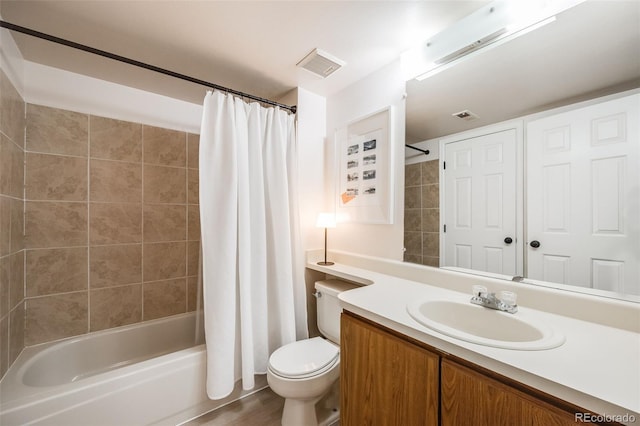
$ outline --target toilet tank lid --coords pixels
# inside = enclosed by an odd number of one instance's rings
[[[317,290],[334,296],[341,292],[353,289],[361,286],[351,283],[337,279],[329,279],[315,282],[315,289]]]

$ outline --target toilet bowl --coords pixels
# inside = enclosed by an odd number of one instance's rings
[[[316,406],[317,402],[325,396],[339,376],[340,363],[338,346],[320,337],[299,341],[279,348],[271,357],[267,374],[267,379],[272,391],[286,399],[282,421],[283,425],[313,426],[318,425]]]
[[[357,286],[338,280],[326,280],[315,283],[316,295],[318,302],[318,327],[321,333],[328,338],[316,337],[291,343],[274,351],[269,360],[267,379],[272,390],[285,399],[282,421],[282,426],[312,426],[329,424],[338,418],[338,396],[329,394],[338,390],[337,382],[339,378],[340,365],[338,340],[341,309],[337,296],[341,292]],[[318,406],[320,401],[329,402],[322,407]]]

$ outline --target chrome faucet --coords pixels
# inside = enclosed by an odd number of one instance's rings
[[[497,297],[495,293],[488,292],[486,287],[478,285],[473,285],[473,295],[470,302],[484,307],[514,314],[518,309],[516,302],[516,294],[512,292],[504,291],[501,292],[501,298]]]

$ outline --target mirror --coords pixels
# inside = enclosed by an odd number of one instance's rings
[[[583,193],[585,198],[597,193],[607,198],[606,205],[617,202],[624,204],[619,221],[625,223],[625,244],[609,246],[608,252],[624,252],[628,263],[600,260],[593,256],[586,267],[568,264],[572,254],[555,255],[547,253],[546,272],[535,271],[534,255],[549,246],[528,227],[547,212],[532,209],[541,200],[563,204],[562,186],[545,174],[532,174],[535,153],[531,151],[534,132],[548,132],[548,128],[540,127],[548,110],[571,111],[573,104],[640,88],[640,7],[636,1],[587,1],[558,15],[554,22],[504,44],[467,59],[450,68],[423,81],[407,81],[406,143],[431,152],[427,155],[411,149],[405,149],[405,261],[443,267],[457,266],[451,260],[456,254],[446,253],[445,236],[451,238],[452,233],[443,233],[441,213],[446,210],[448,187],[440,168],[445,156],[462,152],[454,148],[458,140],[472,141],[470,146],[480,147],[483,134],[501,134],[513,129],[517,144],[513,156],[517,165],[514,177],[503,182],[513,182],[514,202],[517,207],[514,235],[500,235],[500,242],[515,248],[513,266],[500,272],[470,262],[463,269],[470,273],[493,272],[506,279],[524,275],[523,282],[636,301],[640,301],[640,231],[637,227],[639,198],[638,173],[631,175],[632,180],[624,192],[617,192],[606,183],[606,173],[603,168],[597,178],[589,177],[582,186],[601,185]],[[630,164],[619,166],[627,170],[640,169],[638,161],[639,135],[628,132],[633,139],[628,145],[633,151]],[[605,159],[622,156],[613,143],[599,148]],[[580,251],[581,247],[599,244],[575,238],[571,250]],[[561,277],[570,269],[586,270],[586,275],[576,278]],[[455,118],[452,114],[467,110],[478,117],[470,120]],[[638,100],[631,100],[632,120],[638,120]],[[583,201],[592,206],[592,200],[577,200],[572,210],[580,209]],[[487,209],[472,208],[470,215],[475,218]],[[516,120],[521,126],[496,124]],[[623,281],[627,282],[616,286],[608,283],[616,280]],[[596,225],[590,222],[591,232],[597,233]],[[521,170],[522,166],[529,167],[526,173]]]

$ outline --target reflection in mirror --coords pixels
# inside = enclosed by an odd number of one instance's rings
[[[422,81],[407,81],[406,143],[430,151],[429,156],[407,148],[405,174],[405,261],[434,266],[462,268],[468,272],[498,274],[504,277],[525,276],[525,282],[639,301],[640,289],[640,53],[640,8],[636,1],[587,1],[557,15],[555,21],[523,36],[476,55]]]

